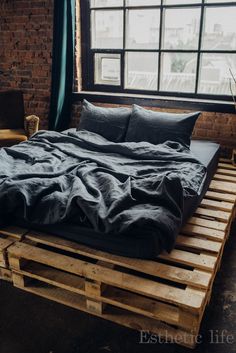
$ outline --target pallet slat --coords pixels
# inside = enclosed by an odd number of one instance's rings
[[[217,253],[220,251],[221,247],[221,243],[209,240],[180,235],[177,237],[176,244],[182,247],[187,247],[197,249],[203,251],[208,251]]]
[[[7,249],[12,243],[13,245],[13,241],[5,238],[0,238],[0,267],[6,268],[7,266]]]
[[[209,218],[213,218],[216,220],[218,220],[224,222],[228,222],[231,216],[231,213],[219,210],[215,210],[198,207],[196,211],[195,212],[196,215],[204,216]]]
[[[187,224],[181,229],[181,233],[187,234],[188,235],[205,237],[207,239],[211,239],[217,241],[222,242],[225,236],[225,232],[220,230],[208,228],[194,224]]]
[[[236,194],[236,184],[231,182],[220,181],[216,180],[212,180],[209,187],[209,190],[224,192],[235,194]]]
[[[197,225],[200,226],[224,232],[226,230],[227,226],[227,224],[225,223],[213,220],[206,219],[198,217],[192,217],[188,220],[187,224]]]
[[[0,279],[5,281],[12,282],[12,271],[9,269],[0,267]]]
[[[205,195],[205,198],[209,198],[209,199],[222,201],[231,202],[233,204],[235,204],[236,200],[236,195],[227,193],[225,192],[220,192],[212,191],[208,190]]]
[[[7,251],[8,247],[14,243],[16,241],[22,240],[22,236],[28,231],[25,229],[13,226],[6,226],[8,227],[1,228],[0,231],[0,267],[3,269],[8,269],[8,264]],[[4,270],[1,271],[2,275],[1,274],[0,278],[3,279],[9,280],[9,275],[8,271],[2,271]]]
[[[236,172],[235,168],[233,171],[232,169],[218,168],[216,172],[218,174],[230,175],[231,176],[236,176]]]
[[[0,231],[0,236],[4,236],[11,239],[16,240],[21,240],[22,236],[28,232],[28,230],[26,229],[14,226],[7,226],[9,227],[1,228]]]
[[[201,269],[212,271],[214,271],[216,263],[217,258],[214,256],[212,256],[204,254],[197,254],[189,252],[176,249],[174,249],[168,254],[162,253],[159,257],[166,260],[173,262],[178,262],[183,264]]]
[[[227,181],[235,183],[235,177],[230,175],[220,174],[219,175],[218,173],[214,175],[214,179],[217,180]]]
[[[201,201],[200,207],[204,207],[208,209],[210,209],[224,211],[232,213],[232,211],[234,206],[232,203],[223,201],[219,201],[205,198]]]
[[[231,161],[228,162],[230,163],[220,163],[222,162],[218,163],[218,168],[222,168],[228,170],[226,169],[232,170],[236,170],[235,166],[232,165]]]

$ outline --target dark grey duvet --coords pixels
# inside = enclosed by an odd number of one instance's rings
[[[156,246],[157,252],[163,249],[169,251],[173,248],[175,240],[182,223],[185,204],[187,199],[194,197],[199,193],[205,176],[205,168],[191,153],[187,148],[177,143],[169,141],[159,145],[153,145],[145,142],[133,143],[113,143],[96,134],[83,130],[83,131],[62,133],[45,131],[41,131],[36,134],[28,141],[10,148],[0,148],[0,223],[12,222],[12,217],[17,222],[25,222],[29,225],[49,225],[68,222],[92,228],[99,232],[117,237],[121,236],[134,237],[141,232],[153,238],[154,254]]]

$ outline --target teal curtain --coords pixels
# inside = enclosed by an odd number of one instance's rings
[[[70,122],[72,102],[73,76],[74,74],[74,49],[75,27],[75,0],[54,0],[54,18],[53,41],[52,73],[51,94],[49,120],[49,129],[59,131],[68,128]]]

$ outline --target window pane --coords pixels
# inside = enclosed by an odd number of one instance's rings
[[[133,89],[148,90],[157,90],[158,62],[158,53],[136,52],[127,52],[125,59],[125,88]]]
[[[107,48],[123,48],[123,11],[116,10],[110,11],[112,10],[93,10],[91,15],[92,37],[92,48],[100,48],[98,49]]]
[[[200,72],[199,86],[198,93],[214,94],[221,95],[230,95],[230,68],[235,75],[236,73],[236,54],[219,54],[213,53],[211,54],[203,54],[201,59]]]
[[[164,91],[187,92],[194,92],[195,88],[196,72],[197,54],[191,53],[163,53],[162,56],[161,81],[161,90]]]
[[[166,9],[164,13],[164,20],[163,43],[163,49],[197,49],[198,45],[199,36],[200,18],[200,8],[188,9],[184,8],[182,9]]]
[[[123,0],[90,0],[90,6],[93,7],[116,7],[123,6]]]
[[[126,0],[126,6],[141,6],[156,5],[160,5],[161,3],[161,1],[159,0],[145,0],[147,1],[143,0]]]
[[[160,10],[156,9],[148,9],[143,10],[129,10],[127,13],[127,30],[126,47],[132,49],[134,48],[139,49],[157,49],[159,45],[159,36],[160,14]]]
[[[236,28],[235,24],[236,14],[236,6],[229,7],[205,8],[205,16],[203,38],[203,49],[222,50],[235,50],[236,44]]]
[[[168,5],[181,4],[192,4],[201,3],[201,0],[164,0],[164,4]]]
[[[120,85],[120,54],[106,54],[96,53],[95,56],[95,84]]]

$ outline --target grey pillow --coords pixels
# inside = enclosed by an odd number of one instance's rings
[[[124,141],[124,140],[128,125],[130,116],[132,111],[130,108],[105,108],[96,106],[84,100],[82,104],[82,109],[80,121],[78,128],[78,130],[87,130],[98,134],[113,142],[120,142]]]
[[[186,146],[189,146],[192,133],[195,123],[197,119],[201,113],[197,112],[186,114],[176,114],[170,113],[156,112],[148,110],[134,104],[128,127],[126,136],[124,141],[131,142],[137,142],[146,141],[150,143],[155,144],[163,143],[168,140],[178,142]]]

